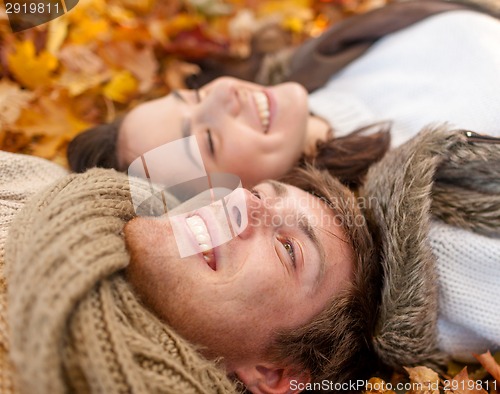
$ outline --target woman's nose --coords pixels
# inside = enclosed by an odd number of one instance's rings
[[[215,116],[221,116],[224,112],[234,117],[238,115],[241,110],[241,104],[238,95],[238,91],[235,82],[229,78],[220,78],[213,83],[201,96],[200,107],[203,111],[204,115]]]

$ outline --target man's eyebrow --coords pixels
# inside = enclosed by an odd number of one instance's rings
[[[288,191],[286,187],[281,183],[277,181],[273,180],[268,180],[267,183],[269,183],[272,187],[274,192],[277,197],[286,197],[288,193]]]
[[[326,269],[326,262],[325,260],[326,256],[325,251],[317,235],[317,234],[308,217],[304,212],[300,211],[297,216],[298,227],[303,234],[312,242],[320,257],[320,268],[316,277],[315,281],[314,288],[317,288],[323,277]],[[281,183],[273,180],[266,181],[271,185],[276,196],[282,198],[287,197],[288,193],[288,189]]]
[[[325,251],[318,237],[314,228],[311,224],[307,215],[303,212],[299,212],[298,220],[298,224],[299,228],[313,244],[317,251],[319,255],[320,259],[320,264],[318,273],[315,279],[314,288],[315,289],[318,287],[324,276],[326,268],[326,256]]]

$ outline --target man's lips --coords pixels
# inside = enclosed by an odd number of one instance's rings
[[[216,264],[215,253],[214,253],[212,240],[209,232],[204,220],[200,216],[196,214],[186,218],[186,223],[194,238],[198,244],[199,250],[207,264],[215,271],[216,269]]]

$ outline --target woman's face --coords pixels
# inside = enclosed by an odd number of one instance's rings
[[[306,128],[309,116],[307,98],[307,93],[301,85],[294,83],[286,83],[271,87],[266,87],[232,78],[224,77],[213,81],[202,88],[198,92],[190,90],[180,90],[162,98],[141,104],[127,115],[122,124],[118,140],[118,158],[121,165],[127,167],[135,158],[148,151],[171,141],[192,135],[196,137],[207,172],[228,172],[238,175],[242,180],[244,186],[251,187],[265,179],[275,179],[285,174],[299,158],[304,148],[306,136]]]

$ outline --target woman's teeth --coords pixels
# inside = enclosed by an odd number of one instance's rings
[[[268,130],[270,117],[269,104],[268,98],[266,94],[262,92],[253,92],[253,96],[257,106],[260,119],[262,125],[265,132]]]
[[[215,257],[213,251],[213,247],[211,239],[207,228],[204,222],[199,215],[194,215],[185,219],[189,228],[193,234],[199,246],[205,260],[211,268],[215,270]]]

